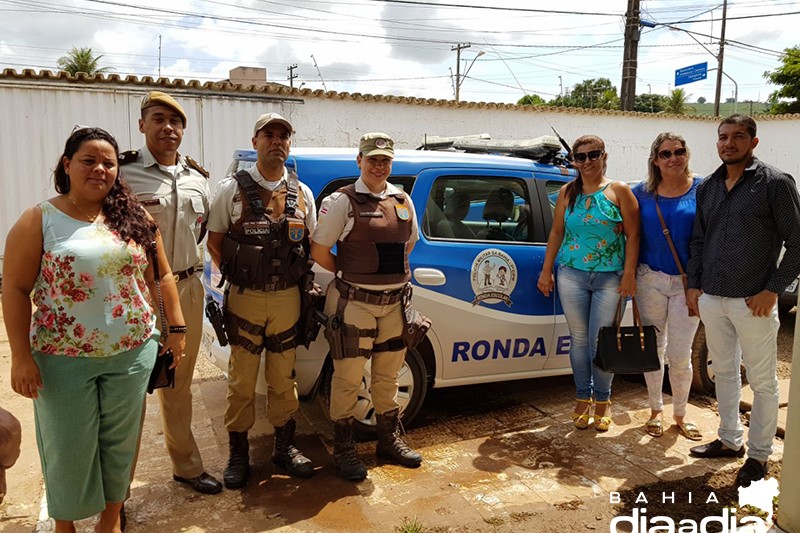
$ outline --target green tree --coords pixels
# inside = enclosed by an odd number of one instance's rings
[[[617,109],[619,106],[619,99],[616,88],[607,77],[595,79],[586,80],[574,86],[572,90],[569,94],[557,97],[549,103],[552,105],[571,107],[608,109]]]
[[[634,105],[634,111],[649,113],[657,113],[663,111],[665,104],[665,97],[662,95],[646,93],[644,94],[636,95]]]
[[[547,102],[540,96],[536,94],[527,94],[518,101],[516,105],[547,105]]]
[[[90,75],[97,74],[103,74],[113,69],[109,67],[100,67],[99,62],[103,56],[94,56],[91,47],[85,48],[79,48],[73,47],[67,54],[58,59],[57,64],[59,69],[67,72],[72,75],[82,72]]]
[[[704,97],[702,96],[698,98],[697,101],[698,104],[705,104],[707,101],[708,100]]]
[[[772,104],[770,110],[771,114],[800,113],[800,46],[785,49],[781,60],[782,64],[773,71],[764,73],[764,77],[773,84],[781,87],[771,94],[769,100]]]
[[[676,114],[686,114],[690,109],[686,103],[687,95],[684,89],[680,88],[676,88],[671,91],[669,95],[665,98],[664,105],[664,112]]]

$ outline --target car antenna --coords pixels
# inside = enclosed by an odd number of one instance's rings
[[[561,144],[565,149],[567,153],[567,159],[571,161],[572,159],[572,155],[571,148],[565,140],[559,133],[552,124],[548,121],[546,117],[542,117],[547,123],[555,134],[559,140]]]
[[[484,37],[484,41],[487,46],[492,49],[493,53],[500,59],[509,71],[519,87],[523,94],[528,94],[506,61],[488,41]],[[551,128],[560,142],[567,152],[567,160],[572,161],[571,148],[550,122],[548,121],[546,117],[542,117]]]

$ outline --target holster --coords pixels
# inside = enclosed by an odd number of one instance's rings
[[[404,290],[402,301],[403,305],[403,318],[404,326],[402,334],[402,339],[406,348],[413,348],[420,344],[425,337],[432,324],[431,320],[412,308],[412,286],[409,282]]]
[[[220,346],[226,346],[228,343],[228,338],[224,316],[218,305],[211,295],[206,295],[206,302],[205,313],[215,331]]]
[[[340,360],[344,358],[344,347],[343,324],[341,317],[337,314],[332,314],[327,319],[325,326],[324,335],[329,344],[331,358],[335,360]]]
[[[312,271],[308,271],[300,280],[300,288],[301,306],[299,319],[297,325],[297,329],[298,343],[304,346],[308,349],[313,341],[315,341],[323,324],[327,323],[327,318],[324,314],[325,297],[324,293],[319,285],[313,282],[314,274]]]
[[[222,315],[228,342],[232,345],[238,345],[240,342],[239,327],[237,317],[227,309],[227,303],[228,291],[231,289],[229,285],[225,293],[225,299],[223,303],[223,313]]]

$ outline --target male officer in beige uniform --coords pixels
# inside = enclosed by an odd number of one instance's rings
[[[275,431],[273,463],[297,477],[307,478],[314,474],[313,465],[294,445],[295,421],[293,417],[299,406],[294,370],[298,340],[297,329],[301,306],[300,291],[311,285],[310,268],[313,263],[308,252],[310,235],[317,223],[313,193],[285,165],[291,145],[292,125],[277,113],[267,113],[258,118],[254,127],[252,143],[257,152],[257,163],[251,169],[238,172],[222,181],[215,195],[210,211],[208,249],[227,282],[224,309],[227,333],[231,346],[227,400],[224,422],[229,434],[230,457],[223,478],[226,488],[242,488],[249,478],[249,455],[248,432],[255,422],[255,391],[261,355],[265,350],[265,377],[268,385],[267,416]]]
[[[173,480],[190,485],[197,492],[212,494],[222,491],[222,484],[204,471],[203,462],[191,429],[192,413],[191,385],[202,333],[204,291],[200,277],[202,270],[202,261],[197,244],[201,237],[209,206],[208,173],[192,159],[178,153],[187,120],[186,113],[178,102],[164,92],[152,91],[142,100],[139,131],[145,135],[146,145],[139,150],[121,153],[122,176],[158,224],[170,264],[176,277],[182,311],[186,321],[186,345],[182,362],[177,368],[175,387],[158,389],[165,441],[173,466]]]
[[[417,222],[411,199],[401,190],[387,182],[394,157],[393,140],[386,133],[368,133],[361,138],[357,160],[362,175],[354,184],[344,187],[324,200],[320,210],[320,219],[312,241],[312,257],[323,267],[337,274],[327,291],[325,311],[330,318],[326,334],[331,344],[334,368],[329,415],[334,422],[334,463],[346,478],[355,481],[364,479],[367,474],[366,466],[356,455],[353,438],[354,415],[366,360],[372,358],[370,391],[377,415],[377,456],[410,468],[420,467],[422,456],[408,447],[400,437],[397,377],[407,352],[401,337],[404,328],[403,301],[410,279],[408,256],[418,238]],[[336,338],[331,323],[342,336]],[[331,253],[333,245],[337,245],[337,256]]]

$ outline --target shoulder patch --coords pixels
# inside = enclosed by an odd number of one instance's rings
[[[121,153],[118,159],[120,167],[121,166],[135,162],[138,158],[139,152],[138,150],[132,150]]]
[[[193,159],[191,157],[185,156],[184,158],[188,166],[192,168],[208,179],[210,178],[210,173],[203,167]]]

